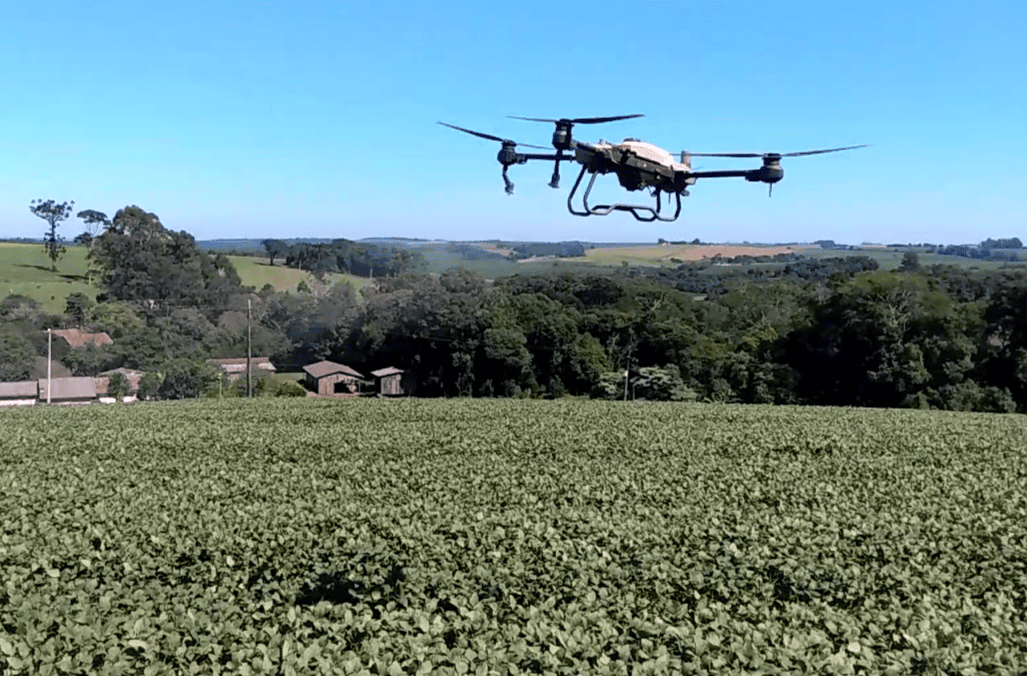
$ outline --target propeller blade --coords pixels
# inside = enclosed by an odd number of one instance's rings
[[[738,158],[755,158],[762,157],[763,153],[703,153],[689,152],[693,156],[719,157]]]
[[[438,122],[438,124],[452,128],[481,138],[496,141],[505,144],[509,144],[546,150],[548,147],[520,143],[488,134],[467,129],[446,123]]]
[[[643,117],[643,114],[634,114],[630,115],[602,117],[584,118],[560,119],[536,118],[513,116],[508,116],[508,118],[532,121],[555,123],[565,122],[573,124],[596,124],[635,118]]]
[[[781,154],[782,157],[802,156],[818,154],[841,151],[865,147],[869,147],[872,144],[863,144],[854,146],[828,149],[794,152]]]
[[[869,147],[872,144],[863,144],[854,146],[817,150],[786,153],[701,153],[691,152],[692,156],[722,157],[737,158],[748,158],[787,157],[811,155],[847,150],[865,147]]]
[[[643,117],[643,114],[633,114],[629,115],[587,118],[577,118],[570,121],[576,124],[595,124]]]

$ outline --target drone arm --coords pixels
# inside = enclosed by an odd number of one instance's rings
[[[689,173],[689,177],[696,178],[715,178],[738,177],[744,178],[752,174],[752,170],[723,170],[719,171],[698,171]]]
[[[551,154],[529,153],[520,153],[519,156],[525,158],[525,160],[547,160],[552,161],[557,159],[564,160],[570,160],[574,157],[566,155]]]

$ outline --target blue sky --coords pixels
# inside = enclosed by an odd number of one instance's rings
[[[109,213],[132,203],[157,213],[167,228],[188,231],[197,238],[401,236],[458,239],[653,241],[658,237],[710,241],[976,242],[988,237],[1027,236],[1027,58],[1022,51],[1027,2],[747,2],[379,3],[329,2],[16,2],[0,10],[0,236],[40,236],[46,225],[27,208],[33,198],[50,198]],[[578,219],[566,212],[565,201],[576,172],[565,164],[561,190],[549,189],[550,163],[511,167],[516,195],[505,195],[494,144],[436,125],[439,120],[527,143],[548,145],[553,127],[504,117],[575,117],[644,113],[645,118],[574,129],[581,140],[640,138],[674,151],[788,151],[869,143],[874,147],[784,161],[786,175],[768,201],[765,186],[736,179],[700,180],[675,223],[639,223],[626,214]],[[597,180],[597,198],[650,201],[647,193],[624,193],[612,175]],[[759,161],[695,158],[703,169],[756,167]],[[74,216],[59,231],[69,239],[84,229]]]

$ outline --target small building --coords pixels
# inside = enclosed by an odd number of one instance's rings
[[[308,388],[321,395],[342,395],[355,396],[359,394],[360,383],[365,379],[361,374],[350,367],[329,361],[323,361],[303,367]]]
[[[83,404],[97,401],[97,395],[94,378],[90,377],[68,377],[66,378],[53,378],[49,380],[44,378],[38,380],[38,399],[40,403],[47,403],[48,382],[50,384],[50,402],[54,404]]]
[[[375,389],[380,396],[401,396],[405,393],[403,389],[402,379],[404,371],[393,367],[389,367],[370,372],[375,380]]]
[[[239,358],[209,359],[208,362],[218,367],[228,376],[229,380],[233,382],[245,377],[246,371],[247,357]],[[251,357],[251,369],[255,375],[260,371],[267,373],[272,373],[276,372],[276,368],[270,361],[268,357]]]
[[[134,400],[135,395],[138,393],[139,384],[144,373],[140,371],[123,367],[103,372],[94,378],[94,383],[97,394],[102,399],[109,397],[108,387],[109,389],[110,376],[114,373],[119,373],[126,377],[127,389],[124,396],[124,400]]]
[[[106,332],[92,333],[86,333],[77,328],[52,330],[52,334],[57,337],[64,339],[71,348],[78,348],[90,345],[96,346],[109,345],[113,344],[113,340]]]
[[[36,404],[38,400],[38,382],[34,380],[32,381],[0,382],[0,407],[29,406]]]

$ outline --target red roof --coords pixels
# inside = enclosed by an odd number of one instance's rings
[[[53,330],[54,335],[64,339],[73,349],[87,345],[110,345],[114,342],[106,332],[94,333],[85,333],[76,328],[67,329]]]

